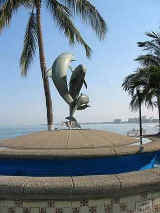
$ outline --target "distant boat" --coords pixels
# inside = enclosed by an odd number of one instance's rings
[[[139,129],[132,128],[134,129],[127,131],[127,136],[133,137],[137,137],[141,134],[139,134]],[[146,130],[142,129],[142,135],[146,133]]]

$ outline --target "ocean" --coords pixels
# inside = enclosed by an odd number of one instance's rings
[[[14,137],[28,134],[39,131],[47,130],[47,126],[45,125],[27,125],[15,126],[11,126],[7,125],[9,126],[0,126],[0,139],[14,138]],[[133,123],[126,123],[118,124],[114,123],[111,123],[107,124],[90,124],[82,125],[81,124],[82,128],[89,129],[95,129],[100,130],[109,131],[117,133],[124,135],[127,135],[127,132],[130,130],[139,128],[139,124]],[[157,133],[158,131],[158,123],[144,123],[142,126],[146,133],[146,134],[150,134]],[[64,128],[60,125],[55,125],[56,128]]]

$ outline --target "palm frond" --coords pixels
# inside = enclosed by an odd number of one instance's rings
[[[130,106],[133,111],[136,111],[138,108],[139,103],[138,101],[138,97],[137,90],[139,87],[143,87],[143,92],[141,95],[141,101],[143,104],[144,102],[147,107],[151,107],[151,108],[155,107],[155,103],[154,100],[156,96],[160,94],[160,67],[158,66],[147,66],[149,67],[139,68],[138,68],[136,72],[127,76],[124,81],[122,85],[122,87],[131,97],[131,99]]]
[[[146,87],[147,83],[147,81],[146,74],[145,76],[143,72],[142,74],[142,70],[140,73],[139,68],[135,73],[128,75],[124,80],[122,84],[122,88],[131,96],[133,96],[138,87],[143,86],[141,87]]]
[[[92,28],[96,33],[99,38],[100,39],[104,39],[107,29],[106,24],[104,20],[98,11],[89,1],[85,0],[63,0],[68,7],[75,13],[79,15],[80,15],[81,19],[86,23],[91,25]]]
[[[138,96],[136,93],[135,95],[133,95],[130,103],[130,107],[132,111],[137,111],[139,107],[139,103]]]
[[[137,42],[138,47],[143,47],[143,50],[147,51],[151,51],[149,52],[153,53],[157,55],[160,55],[160,46],[155,43],[157,42],[151,41],[147,41],[145,42]]]
[[[156,105],[154,100],[156,96],[156,90],[151,88],[150,87],[150,91],[149,89],[145,94],[145,106],[148,108],[152,108],[153,109]]]
[[[20,6],[31,7],[32,1],[28,0],[29,1],[23,0],[1,0],[0,3],[0,33],[5,27],[9,26],[9,25],[11,21],[11,17],[12,19],[13,14],[17,12],[17,10]]]
[[[149,54],[145,55],[141,55],[139,56],[134,60],[140,62],[141,65],[144,66],[148,66],[152,65],[156,66],[160,66],[160,57],[159,56],[151,55],[153,54]]]
[[[144,33],[149,37],[155,39],[160,38],[159,35],[159,33],[157,33],[153,31],[151,32]]]
[[[32,12],[29,19],[26,30],[25,35],[24,41],[24,45],[20,60],[21,74],[24,76],[28,75],[27,74],[28,69],[31,64],[33,60],[33,58],[35,54],[37,45],[38,37],[37,24],[35,14]]]
[[[87,44],[82,37],[80,33],[76,28],[70,19],[70,13],[68,9],[63,5],[58,2],[59,1],[53,0],[46,0],[47,4],[47,6],[50,10],[51,14],[57,23],[60,29],[61,30],[62,30],[68,39],[70,43],[70,44],[74,44],[77,42],[81,44],[85,49],[86,53],[86,56],[90,57],[91,53],[91,49]]]
[[[151,38],[153,39],[151,41],[158,45],[159,47],[160,45],[160,33],[154,32],[149,32],[151,33],[146,33],[147,36]]]

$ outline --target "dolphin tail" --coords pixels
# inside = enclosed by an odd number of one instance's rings
[[[87,90],[87,84],[84,78],[84,84]]]

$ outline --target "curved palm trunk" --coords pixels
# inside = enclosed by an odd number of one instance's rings
[[[157,96],[157,100],[158,112],[159,126],[159,130],[158,134],[160,134],[160,96],[158,94]]]
[[[41,23],[41,19],[40,21],[41,15],[41,2],[42,1],[38,0],[36,2],[36,14],[38,29],[38,44],[39,48],[40,64],[42,76],[43,82],[44,90],[46,101],[47,115],[48,129],[49,131],[52,130],[53,122],[52,104],[51,96],[50,91],[48,78],[45,77],[46,71],[47,71],[46,66],[45,58],[44,53],[43,40],[42,36]]]

